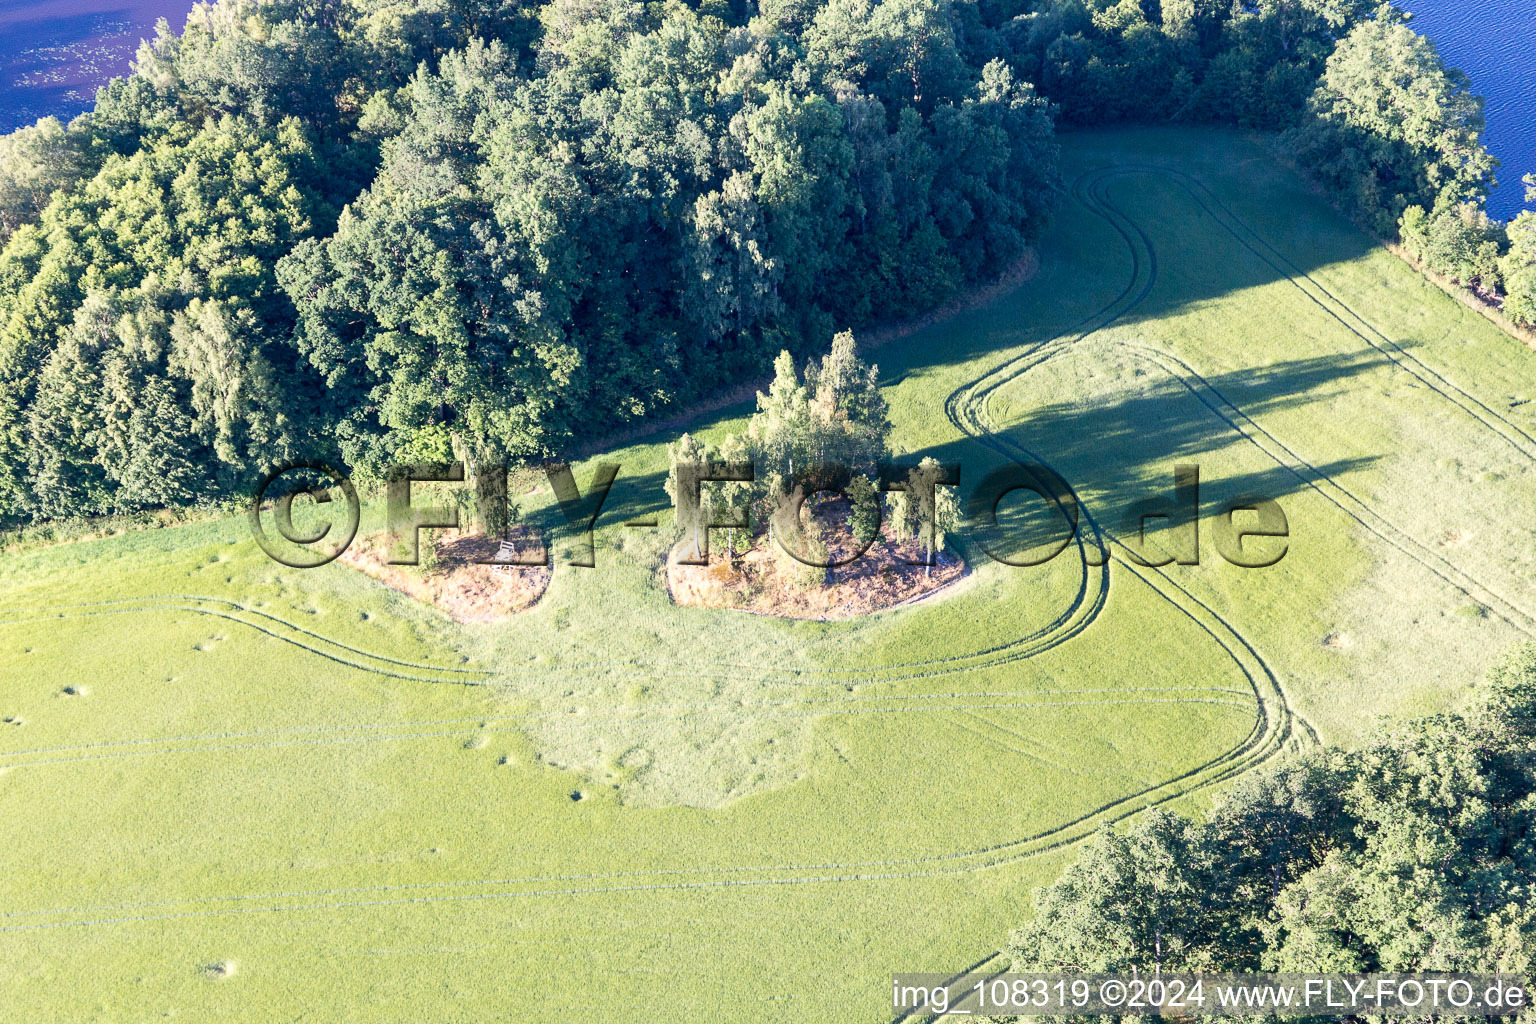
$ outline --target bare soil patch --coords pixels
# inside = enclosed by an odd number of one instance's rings
[[[723,535],[711,537],[708,566],[680,564],[680,559],[694,557],[692,541],[685,539],[671,549],[666,566],[667,586],[673,601],[679,605],[731,609],[786,618],[828,621],[848,619],[919,600],[941,591],[968,574],[967,564],[953,553],[939,552],[930,573],[920,563],[925,555],[920,539],[894,540],[884,527],[862,555],[846,565],[831,568],[820,574],[790,561],[766,535],[757,537],[749,550],[730,555]],[[841,561],[856,552],[858,544],[847,527],[849,504],[842,498],[808,511],[826,530],[830,561]]]
[[[459,622],[492,622],[534,606],[544,593],[552,576],[550,566],[496,566],[478,563],[496,556],[501,541],[478,534],[460,535],[450,530],[447,537],[436,542],[437,564],[427,570],[417,566],[389,564],[389,536],[383,531],[358,538],[338,560],[415,599],[439,607]],[[537,539],[517,535],[513,533],[521,558],[539,550]]]

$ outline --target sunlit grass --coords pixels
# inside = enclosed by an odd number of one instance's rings
[[[1178,179],[1156,171],[1119,176],[1065,203],[1034,280],[993,304],[877,350],[902,452],[960,462],[968,485],[1004,458],[955,427],[945,409],[952,393],[1039,345],[1056,342],[1050,359],[999,376],[973,415],[1063,474],[1111,533],[1129,500],[1170,490],[1174,464],[1198,462],[1209,501],[1250,490],[1279,499],[1291,522],[1290,554],[1271,570],[1223,565],[1205,529],[1202,565],[1136,571],[1115,560],[1105,592],[1072,552],[1034,570],[991,565],[960,536],[975,579],[942,600],[846,623],[793,622],[671,605],[656,573],[665,539],[622,524],[664,507],[665,435],[604,455],[624,468],[599,522],[596,569],[560,567],[538,607],[497,625],[461,626],[342,565],[295,571],[265,559],[238,518],[15,552],[0,571],[0,820],[7,822],[0,886],[0,985],[6,1006],[25,1021],[142,1020],[168,1012],[196,1020],[618,1019],[877,1020],[893,970],[958,970],[996,949],[1060,859],[1051,847],[1134,808],[1220,779],[1311,735],[1347,742],[1371,729],[1371,715],[1440,707],[1531,620],[1530,456],[1523,450],[1532,355],[1343,224],[1250,141],[1204,132],[1145,132],[1067,137],[1069,180],[1111,165],[1167,165],[1198,178],[1231,215],[1211,214]],[[697,425],[707,438],[741,426],[738,408]],[[1136,290],[1113,323],[1082,322]],[[548,495],[524,495],[529,517],[547,519]]]

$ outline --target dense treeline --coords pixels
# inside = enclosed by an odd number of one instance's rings
[[[1401,240],[1424,265],[1500,298],[1511,320],[1536,324],[1536,212],[1503,226],[1482,213],[1494,165],[1480,144],[1481,102],[1395,10],[1359,0],[551,0],[228,0],[194,8],[180,36],[165,29],[139,52],[133,73],[101,90],[95,110],[66,126],[50,119],[0,139],[0,521],[141,509],[234,493],[258,470],[298,457],[337,459],[365,472],[397,459],[532,460],[768,369],[775,353],[823,351],[836,331],[928,309],[1013,261],[1048,218],[1060,189],[1053,123],[1199,120],[1289,131],[1284,144],[1366,223]]]
[[[1060,106],[1063,119],[1080,125],[1123,121],[1209,121],[1258,128],[1283,128],[1297,124],[1339,37],[1374,10],[1373,0],[1116,0],[1046,0],[1011,22],[1005,35],[1017,67]]]
[[[1467,710],[1393,725],[1359,751],[1326,748],[1243,780],[1202,824],[1160,810],[1147,813],[1124,833],[1102,830],[1055,884],[1038,891],[1036,917],[1013,935],[1008,949],[1016,970],[1122,971],[1339,972],[1498,971],[1529,978],[1536,958],[1536,646],[1515,651],[1476,692]]]
[[[435,0],[411,4],[228,0],[194,9],[180,37],[164,31],[140,52],[133,73],[102,90],[95,110],[66,127],[47,120],[0,145],[0,364],[9,385],[0,403],[0,514],[12,518],[123,510],[227,493],[260,468],[297,456],[338,458],[363,470],[395,458],[531,459],[768,367],[775,353],[824,347],[837,329],[926,309],[1020,257],[1060,191],[1051,107],[1005,63],[967,45],[955,8],[941,0],[743,4],[566,0],[532,4]]]
[[[1483,210],[1496,164],[1482,146],[1483,106],[1464,74],[1445,65],[1431,42],[1411,30],[1407,15],[1374,0],[1259,0],[1247,4],[1220,0],[1045,0],[1012,20],[998,35],[999,50],[1021,76],[1036,83],[1069,123],[1089,125],[1128,121],[1204,121],[1286,131],[1281,147],[1328,188],[1352,214],[1381,236],[1397,237],[1411,256],[1429,270],[1479,290],[1519,326],[1536,327],[1536,212],[1526,211],[1506,226],[1490,219]]]

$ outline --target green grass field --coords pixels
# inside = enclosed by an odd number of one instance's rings
[[[1083,500],[1087,540],[1041,568],[997,566],[957,540],[978,570],[948,597],[842,624],[796,622],[672,606],[657,576],[663,541],[620,524],[664,506],[665,436],[605,455],[624,467],[598,526],[596,570],[560,567],[539,606],[496,626],[460,626],[341,565],[294,571],[266,559],[236,519],[12,553],[0,573],[0,1019],[23,1021],[473,1021],[545,1019],[790,1021],[887,1019],[892,971],[959,970],[993,954],[1075,840],[1158,800],[1197,809],[1223,781],[1302,744],[1359,741],[1378,717],[1446,707],[1505,646],[1536,629],[1531,508],[1536,506],[1536,355],[1439,291],[1332,213],[1257,142],[1213,132],[1147,131],[1066,136],[1067,195],[1035,278],[992,304],[878,349],[900,450],[961,462],[968,484],[1007,459],[1048,463]],[[1244,570],[1222,563],[1204,532],[1202,565],[1147,569],[1125,560],[1118,526],[1128,501],[1171,490],[1174,464],[1199,463],[1207,506],[1244,491],[1277,498],[1290,518],[1290,552],[1275,568]],[[696,425],[706,437],[741,426],[741,407]]]

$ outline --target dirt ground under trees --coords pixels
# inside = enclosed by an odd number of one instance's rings
[[[436,542],[436,565],[426,566],[389,564],[388,534],[383,531],[358,538],[339,559],[373,578],[420,601],[439,607],[459,622],[490,622],[530,608],[543,596],[552,575],[548,564],[533,566],[497,566],[478,563],[496,556],[501,541],[478,534],[462,535],[450,530]],[[521,558],[531,559],[543,550],[538,541],[530,536],[513,536]],[[425,532],[422,538],[423,550],[429,541]]]
[[[823,620],[847,619],[922,599],[952,585],[968,573],[967,565],[951,552],[939,552],[930,571],[922,563],[925,549],[917,537],[898,542],[890,535],[889,524],[885,524],[865,552],[846,564],[822,570],[796,562],[764,533],[755,537],[750,548],[741,552],[742,535],[738,533],[738,550],[731,556],[725,531],[711,531],[708,566],[683,564],[682,559],[697,557],[690,537],[673,546],[666,563],[666,580],[671,597],[678,605],[734,609],[778,617]],[[837,562],[853,557],[859,546],[848,526],[849,504],[840,498],[805,512],[823,529],[830,561]]]

